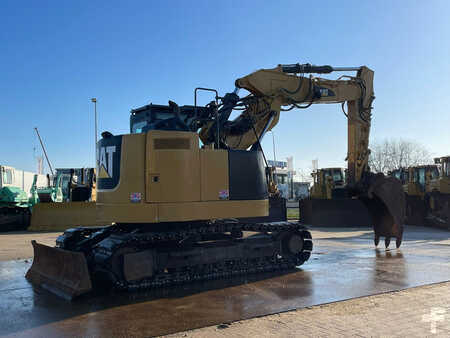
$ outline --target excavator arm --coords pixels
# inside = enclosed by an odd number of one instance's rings
[[[218,129],[222,145],[232,149],[246,149],[257,144],[267,131],[275,127],[279,120],[281,112],[297,108],[304,109],[314,104],[324,104],[328,103],[341,104],[347,119],[348,131],[347,170],[347,187],[349,195],[361,199],[367,207],[374,223],[375,241],[378,245],[379,237],[384,235],[387,247],[391,237],[397,237],[397,247],[401,244],[405,211],[404,193],[401,184],[394,179],[383,175],[370,173],[368,165],[372,102],[374,100],[373,81],[374,72],[365,66],[344,68],[334,68],[330,66],[315,66],[308,64],[294,64],[290,65],[281,65],[272,69],[261,69],[235,81],[236,88],[249,90],[250,95],[241,99],[234,93],[227,94],[224,99],[225,103],[219,111],[219,129],[214,121],[206,125],[200,131],[201,140],[206,144],[217,138]],[[311,74],[323,74],[343,71],[356,71],[356,76],[343,75],[334,80],[314,76]],[[227,121],[232,109],[244,109],[235,120]],[[346,113],[344,107],[346,103],[347,107]]]

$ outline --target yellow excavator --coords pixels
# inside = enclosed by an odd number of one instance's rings
[[[405,180],[403,186],[406,196],[406,214],[405,223],[413,225],[424,225],[427,212],[425,200],[426,200],[426,196],[430,191],[430,185],[431,181],[439,177],[439,171],[437,165],[422,165],[409,167],[403,175],[403,180]]]
[[[32,283],[71,299],[96,287],[107,285],[123,290],[159,287],[201,280],[214,279],[241,274],[292,269],[308,260],[312,250],[311,234],[302,223],[285,221],[276,216],[280,198],[260,142],[265,133],[276,126],[282,111],[307,108],[314,104],[331,103],[347,104],[348,138],[348,194],[365,202],[372,216],[376,245],[383,236],[387,247],[394,236],[399,248],[403,233],[404,197],[401,184],[394,178],[370,173],[367,163],[369,154],[368,144],[373,100],[373,71],[366,67],[337,68],[304,64],[291,64],[269,69],[261,69],[235,81],[236,90],[221,97],[214,89],[196,88],[194,92],[194,105],[179,106],[170,100],[168,105],[149,105],[130,111],[130,134],[114,135],[105,131],[98,143],[97,196],[97,220],[101,223],[114,225],[94,228],[76,228],[65,231],[56,241],[56,247],[49,247],[33,241],[34,259],[26,277]],[[216,98],[205,106],[197,106],[197,93],[202,90],[211,91]],[[356,76],[345,75],[333,80],[311,75],[356,71]],[[241,114],[233,120],[228,120],[233,110],[241,110]],[[239,89],[246,89],[250,94],[243,97],[238,96]]]

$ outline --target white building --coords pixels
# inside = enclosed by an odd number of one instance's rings
[[[33,181],[35,173],[16,169],[12,167],[0,165],[0,188],[7,186],[12,187],[16,187],[21,189],[27,193],[30,193],[31,188]],[[38,174],[37,186],[47,186],[47,179],[46,175]]]
[[[306,198],[309,194],[309,182],[296,182],[294,178],[296,174],[293,163],[293,157],[289,157],[284,161],[278,161],[268,160],[268,165],[274,167],[275,167],[274,178],[280,192],[283,197],[289,200],[298,200],[302,198]]]

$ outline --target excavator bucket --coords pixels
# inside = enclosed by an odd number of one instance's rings
[[[40,244],[33,240],[32,243],[34,251],[34,257],[32,265],[26,274],[27,280],[34,285],[41,287],[66,299],[70,300],[80,295],[88,292],[92,289],[92,285],[86,259],[83,253],[69,251]]]
[[[32,210],[30,226],[27,230],[31,231],[63,231],[73,227],[84,226],[97,226],[96,215],[96,202],[65,202],[63,203],[39,203],[34,206]]]
[[[406,206],[405,195],[400,181],[395,178],[382,175],[376,175],[372,180],[366,197],[360,199],[367,207],[373,223],[374,233],[374,239],[375,245],[378,245],[381,236],[385,238],[385,247],[389,246],[391,238],[396,238],[396,248],[400,247],[403,235],[403,229],[406,212]]]

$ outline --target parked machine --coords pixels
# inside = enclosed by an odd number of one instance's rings
[[[338,194],[337,190],[345,187],[345,183],[344,168],[322,168],[315,171],[311,174],[313,178],[313,185],[311,188],[310,197],[316,199],[330,199],[333,197],[333,193]]]
[[[366,67],[343,68],[294,64],[257,71],[237,80],[235,91],[220,98],[215,90],[199,88],[195,90],[194,106],[179,106],[170,100],[168,106],[151,104],[131,111],[129,135],[114,135],[105,131],[98,143],[99,160],[97,174],[97,220],[104,224],[115,223],[107,227],[69,229],[58,238],[55,248],[32,242],[34,249],[33,265],[27,273],[29,282],[70,298],[84,293],[99,285],[131,290],[171,285],[200,280],[222,278],[239,274],[290,269],[302,264],[309,259],[312,248],[311,235],[303,224],[279,220],[270,208],[279,205],[278,193],[260,143],[261,137],[278,123],[281,111],[308,107],[316,103],[347,103],[348,111],[348,194],[363,201],[372,214],[376,245],[383,235],[387,247],[394,236],[398,247],[402,243],[404,204],[402,187],[396,179],[370,173],[367,166],[369,137],[373,92],[373,71]],[[330,73],[335,71],[357,71],[356,76],[345,76],[332,80],[304,75],[315,73]],[[215,100],[205,106],[197,106],[196,94],[200,89],[215,92]],[[240,109],[241,113],[235,120],[228,120],[233,109]],[[238,97],[238,88],[249,90],[250,95]],[[243,231],[252,231],[255,235],[243,236]]]
[[[51,175],[47,175],[47,184],[44,186],[37,186],[37,175],[34,176],[33,182],[32,186],[30,190],[31,197],[30,197],[32,205],[36,205],[38,203],[51,203],[49,202],[58,203],[63,202],[64,198],[63,191],[63,187],[64,183],[63,176],[58,174],[52,179]]]
[[[432,225],[450,229],[450,156],[443,156],[445,157],[435,158],[435,163],[439,169],[438,176],[436,173],[429,178],[426,188],[425,201],[425,205],[427,212],[427,222]]]
[[[0,231],[23,230],[29,226],[30,222],[31,204],[29,200],[29,193],[32,182],[34,176],[41,182],[45,181],[45,175],[36,175],[30,172],[19,170],[9,166],[0,166]]]
[[[403,180],[407,182],[403,185],[406,196],[406,218],[405,223],[413,225],[424,225],[427,212],[425,197],[430,190],[430,182],[438,177],[439,177],[439,171],[437,165],[423,165],[407,168],[407,174],[403,173],[402,172]]]

